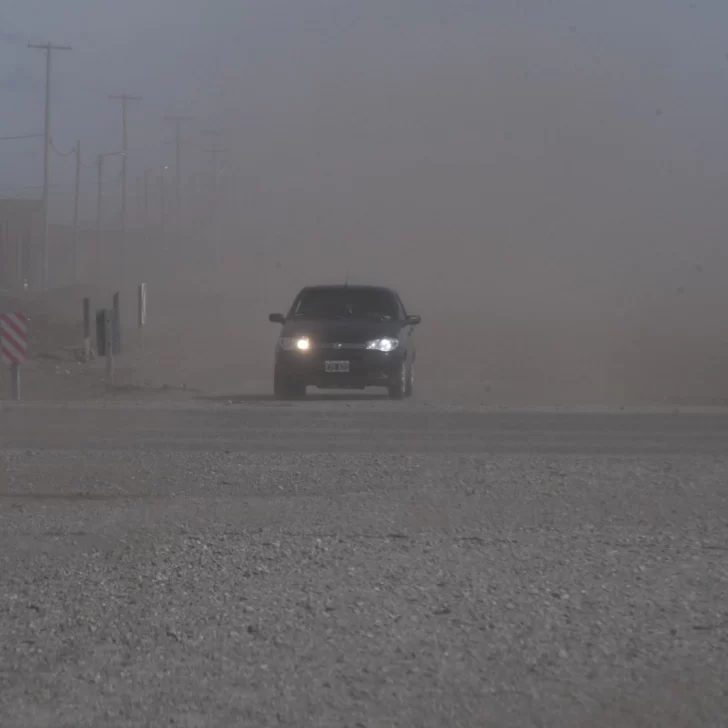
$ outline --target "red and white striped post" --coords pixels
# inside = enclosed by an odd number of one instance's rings
[[[16,401],[20,401],[20,365],[26,361],[27,353],[27,329],[25,316],[21,313],[9,313],[0,315],[0,356],[3,362],[9,365],[11,369],[13,397]]]

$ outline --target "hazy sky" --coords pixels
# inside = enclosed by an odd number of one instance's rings
[[[728,104],[728,5],[720,0],[517,0],[408,0],[261,0],[257,2],[177,0],[4,0],[0,12],[0,136],[42,127],[43,56],[26,48],[27,40],[72,43],[74,52],[56,54],[54,132],[60,146],[68,149],[79,135],[90,153],[113,148],[118,141],[119,109],[105,95],[125,91],[146,97],[131,113],[135,143],[160,153],[164,111],[191,111],[203,126],[223,111],[244,145],[260,144],[259,133],[308,133],[307,123],[332,136],[326,142],[349,144],[351,132],[365,125],[371,138],[386,129],[397,135],[412,123],[411,133],[422,138],[446,132],[431,153],[445,157],[464,140],[489,146],[523,135],[544,154],[570,136],[597,138],[623,132],[634,142],[668,145],[675,162],[692,162],[702,154],[722,167]],[[25,159],[38,143],[3,143],[2,184],[35,183],[38,171]],[[553,139],[555,116],[561,139]]]
[[[703,265],[705,288],[725,277],[728,195],[728,4],[723,0],[313,0],[125,0],[4,0],[0,10],[0,135],[42,130],[43,55],[25,48],[28,40],[73,44],[74,52],[55,55],[54,141],[65,151],[80,137],[89,162],[93,153],[115,149],[120,142],[120,108],[105,96],[124,91],[146,97],[130,109],[131,174],[172,159],[163,113],[180,111],[196,116],[186,136],[199,146],[199,129],[215,125],[226,129],[226,145],[239,170],[247,206],[240,205],[240,229],[271,249],[312,245],[332,249],[347,239],[349,258],[365,266],[371,240],[436,266],[446,245],[458,263],[437,274],[442,286],[454,275],[464,286],[485,280],[497,288],[518,259],[519,275],[545,278],[566,297],[570,288],[554,285],[565,259],[585,262],[573,287],[597,286],[600,276],[643,277],[656,268],[677,276]],[[34,141],[0,143],[0,186],[13,190],[41,183],[41,145]],[[57,199],[68,192],[72,162],[53,159]],[[93,201],[93,171],[84,180],[88,203]],[[185,150],[193,166],[194,145]]]

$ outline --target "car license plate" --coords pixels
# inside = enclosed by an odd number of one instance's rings
[[[325,371],[328,373],[345,373],[350,371],[350,365],[349,361],[325,361]]]

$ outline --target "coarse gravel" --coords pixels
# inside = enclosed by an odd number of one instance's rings
[[[5,407],[0,426],[0,725],[4,728],[130,726],[300,726],[333,727],[720,726],[728,725],[728,421],[726,415],[465,412],[383,402],[333,401],[290,406],[195,404]]]

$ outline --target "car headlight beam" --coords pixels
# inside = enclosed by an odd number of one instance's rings
[[[308,351],[310,348],[310,341],[308,337],[280,337],[279,342],[281,349],[288,351],[294,350],[303,351]]]
[[[399,344],[399,342],[396,338],[386,337],[367,342],[367,350],[374,350],[382,352],[390,352],[395,350]]]

